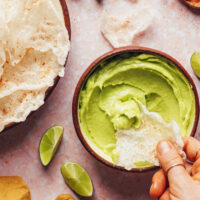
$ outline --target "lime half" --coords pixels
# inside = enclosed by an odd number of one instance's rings
[[[194,52],[191,58],[191,65],[195,73],[199,78],[200,76],[200,51],[195,51],[197,52]]]
[[[79,165],[75,163],[67,162],[65,164],[61,166],[61,172],[67,185],[75,192],[79,195],[83,197],[91,197],[93,193],[93,186],[90,178],[87,172]]]
[[[50,163],[57,150],[59,146],[63,135],[64,129],[62,126],[53,126],[46,131],[42,137],[39,148],[40,158],[43,165],[46,166]]]

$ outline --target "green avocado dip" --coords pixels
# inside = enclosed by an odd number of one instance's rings
[[[139,128],[142,122],[141,111],[139,102],[146,106],[148,111],[158,113],[166,123],[170,123],[172,120],[176,121],[179,126],[182,137],[190,135],[194,123],[195,115],[195,99],[191,84],[188,81],[182,72],[172,63],[168,60],[157,55],[145,53],[123,53],[125,54],[118,55],[104,61],[94,70],[85,83],[80,93],[79,100],[79,116],[80,124],[83,134],[87,141],[89,141],[92,146],[98,149],[111,159],[115,164],[119,155],[116,149],[116,139],[115,134],[117,130],[122,129]]]

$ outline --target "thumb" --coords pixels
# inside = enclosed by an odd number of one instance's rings
[[[184,167],[184,162],[180,155],[178,153],[176,149],[171,142],[165,140],[160,142],[159,142],[157,146],[157,155],[161,165],[166,174],[167,173],[169,184],[174,184],[178,185],[186,183],[187,184],[190,177]]]

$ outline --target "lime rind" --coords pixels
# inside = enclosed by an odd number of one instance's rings
[[[75,192],[79,195],[83,197],[91,197],[93,193],[93,187],[92,182],[87,172],[79,165],[75,163],[67,162],[65,164],[61,166],[61,172],[67,185]]]
[[[50,163],[56,152],[59,146],[62,139],[63,134],[64,130],[65,129],[61,126],[53,126],[46,131],[42,137],[40,144],[39,150],[40,156],[41,161],[44,166],[46,166]]]

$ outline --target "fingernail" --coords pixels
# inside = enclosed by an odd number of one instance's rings
[[[163,141],[159,143],[158,147],[158,151],[160,155],[162,155],[168,152],[171,148],[171,147],[170,143],[166,141]]]

